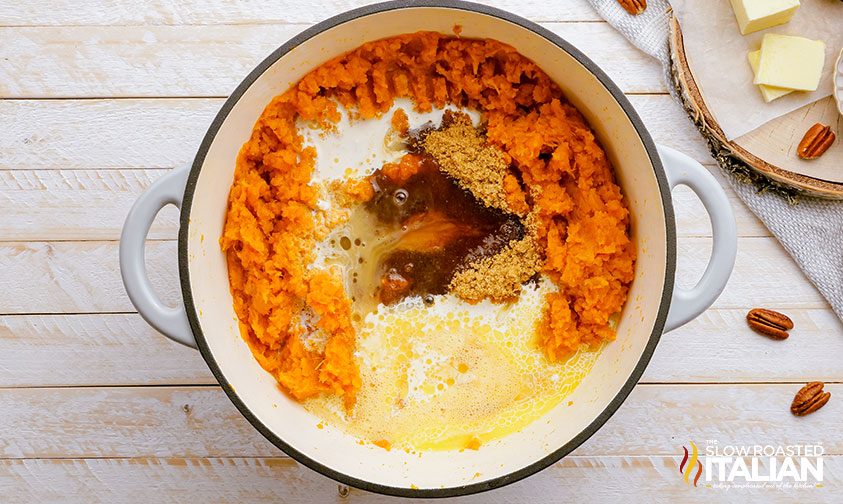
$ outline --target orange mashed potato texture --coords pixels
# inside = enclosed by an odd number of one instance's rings
[[[262,367],[272,374],[286,392],[299,401],[323,393],[341,395],[347,408],[353,407],[361,381],[354,359],[355,339],[350,307],[340,276],[308,269],[316,242],[315,217],[317,190],[309,184],[317,156],[296,129],[296,119],[311,121],[328,130],[340,118],[339,103],[364,120],[387,112],[397,97],[410,97],[421,112],[451,104],[480,110],[487,127],[487,139],[507,155],[515,171],[530,190],[532,205],[538,207],[538,240],[546,255],[543,272],[557,284],[559,292],[548,295],[543,321],[537,328],[537,343],[552,362],[565,359],[584,345],[594,347],[615,337],[608,318],[622,309],[633,277],[634,249],[629,239],[627,210],[605,154],[580,113],[564,99],[560,90],[542,70],[511,47],[496,41],[454,38],[436,33],[419,32],[368,43],[313,70],[288,91],[274,98],[263,112],[238,157],[221,246],[227,255],[231,289],[241,332]],[[311,348],[302,338],[306,332],[318,330],[327,337],[324,349]]]

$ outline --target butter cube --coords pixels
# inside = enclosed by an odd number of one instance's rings
[[[812,91],[817,89],[823,69],[825,56],[825,45],[823,41],[794,36],[771,34],[764,34],[761,46],[757,72],[753,83],[797,90]]]
[[[793,15],[800,5],[799,0],[731,0],[732,7],[743,35],[789,22]]]
[[[793,89],[781,88],[780,87],[768,86],[761,84],[758,87],[765,102],[769,102],[793,92]],[[748,52],[747,57],[754,74],[757,74],[758,68],[758,63],[760,56],[760,50]]]

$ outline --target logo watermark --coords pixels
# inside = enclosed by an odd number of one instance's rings
[[[736,488],[810,488],[822,486],[824,469],[823,464],[824,449],[821,443],[781,445],[767,444],[744,445],[732,444],[721,444],[716,440],[707,440],[701,454],[695,442],[690,442],[691,449],[682,446],[684,453],[679,465],[679,470],[685,483],[697,487],[702,476],[706,487],[723,489]]]
[[[690,444],[692,448],[689,459],[689,452],[687,448],[683,446],[684,455],[679,467],[680,472],[683,476],[683,479],[686,484],[691,484],[691,475],[696,468],[696,473],[693,479],[693,485],[696,487],[702,473],[702,465],[699,459],[699,454],[697,446],[692,440]]]

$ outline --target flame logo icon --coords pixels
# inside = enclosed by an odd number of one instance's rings
[[[693,480],[694,487],[696,487],[702,474],[702,466],[699,460],[699,454],[698,449],[695,443],[692,440],[690,443],[692,448],[689,461],[689,450],[683,446],[684,454],[683,458],[679,466],[680,474],[682,474],[686,484],[690,484],[690,476],[696,466],[696,474]]]

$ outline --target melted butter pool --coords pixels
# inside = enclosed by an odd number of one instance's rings
[[[357,358],[363,382],[354,411],[347,415],[336,396],[306,401],[305,407],[319,417],[366,441],[387,441],[393,447],[411,450],[458,450],[504,437],[525,427],[561,403],[579,384],[598,358],[599,351],[580,351],[564,363],[550,364],[535,345],[531,335],[542,313],[544,295],[554,289],[552,282],[543,281],[538,285],[526,286],[517,303],[498,305],[487,302],[470,305],[450,295],[436,296],[434,306],[427,306],[418,298],[410,298],[394,306],[380,306],[359,323]]]

